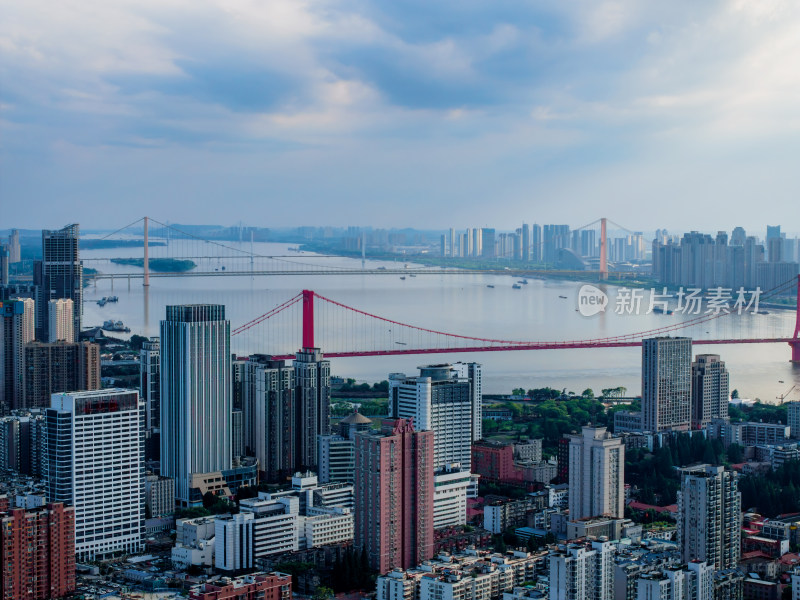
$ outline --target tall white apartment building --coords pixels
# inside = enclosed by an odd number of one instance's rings
[[[137,391],[120,389],[101,390],[53,394],[50,408],[45,410],[44,465],[48,500],[73,505],[75,509],[75,550],[78,561],[96,560],[117,552],[133,553],[141,551],[145,512],[145,494],[143,432],[144,408]]]
[[[183,506],[198,504],[203,499],[191,491],[192,475],[217,472],[230,469],[232,465],[232,402],[230,334],[230,321],[225,319],[225,307],[220,304],[166,306],[166,318],[160,326],[161,454],[160,458],[161,474],[175,479],[176,501]]]
[[[661,337],[642,340],[642,409],[643,429],[654,433],[666,430],[688,431],[691,424],[691,339],[684,337]]]
[[[563,550],[550,555],[550,583],[549,600],[614,600],[614,546],[609,542],[597,542],[589,544],[569,544]]]
[[[64,341],[71,342],[75,341],[74,324],[74,304],[72,299],[66,298],[48,300],[48,342]]]
[[[692,364],[692,412],[691,421],[692,429],[703,429],[714,419],[728,419],[729,387],[729,374],[725,366],[725,362],[720,360],[720,356],[715,354],[698,354]]]
[[[434,523],[434,529],[450,526],[466,524],[467,498],[472,479],[471,475],[468,470],[448,469],[434,473],[434,497],[433,501]]]
[[[614,437],[603,427],[583,427],[580,435],[569,435],[569,508],[571,520],[603,515],[620,518],[624,516],[624,479],[625,449],[622,439]]]
[[[420,376],[408,378],[404,373],[389,374],[389,411],[392,418],[413,419],[415,431],[430,430],[434,432],[434,469],[438,470],[456,463],[468,471],[471,465],[471,444],[482,437],[481,424],[482,420],[481,401],[482,396],[481,366],[476,363],[455,363],[420,367]]]
[[[677,540],[681,553],[681,559],[686,562],[697,560],[706,562],[716,570],[738,567],[741,554],[741,495],[738,489],[738,473],[719,466],[702,465],[697,467],[684,468],[681,472],[681,489],[678,495],[678,515]]]

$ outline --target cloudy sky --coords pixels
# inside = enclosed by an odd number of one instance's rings
[[[270,226],[371,224],[376,226],[463,227],[479,225],[512,228],[523,222],[564,222],[577,227],[604,215],[631,229],[728,229],[740,224],[761,234],[768,221],[797,232],[800,147],[800,2],[767,0],[645,2],[629,0],[490,1],[236,0],[0,0],[0,227],[54,227],[77,220],[86,227],[121,226],[145,214],[169,221]]]

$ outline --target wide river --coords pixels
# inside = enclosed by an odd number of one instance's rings
[[[422,275],[401,279],[396,275],[324,275],[153,278],[146,294],[141,279],[125,280],[102,280],[85,288],[84,326],[100,325],[107,319],[121,320],[137,335],[156,336],[167,304],[222,303],[234,329],[308,288],[344,304],[403,323],[470,336],[495,339],[555,341],[608,337],[655,329],[691,318],[683,315],[646,314],[647,294],[640,315],[616,315],[613,303],[618,290],[608,285],[606,289],[613,302],[606,312],[587,318],[576,310],[579,282],[533,279],[519,289],[511,288],[516,279],[500,275],[465,274],[461,275]],[[553,387],[578,392],[591,387],[597,394],[602,388],[625,386],[630,396],[641,392],[641,349],[620,348],[468,353],[382,357],[333,358],[332,373],[369,382],[379,381],[392,372],[416,373],[416,366],[451,361],[475,361],[483,364],[485,393],[508,393],[514,388]],[[731,389],[738,389],[742,397],[772,402],[785,393],[787,399],[800,399],[800,366],[791,364],[788,344],[696,345],[694,353],[719,353],[730,371]],[[787,337],[794,331],[794,311],[768,309],[770,314],[730,315],[682,330],[677,335],[711,339]],[[240,355],[255,352],[284,354],[300,346],[299,309],[288,319],[287,314],[254,328],[232,338],[232,350]],[[287,244],[256,243],[255,253],[267,255],[297,255],[288,261],[360,269],[361,261],[342,257],[315,259],[307,253],[289,253]],[[94,257],[141,257],[141,249],[82,250],[85,265],[106,273],[141,273],[141,268],[89,260]],[[352,335],[346,321],[334,318],[336,341],[328,337],[329,351],[363,344],[346,338]],[[225,267],[229,271],[249,268],[249,260],[197,259],[198,270],[211,271]],[[382,324],[371,336],[382,336],[391,344],[414,344],[401,329]],[[367,268],[402,267],[402,263],[367,261]],[[95,300],[113,294],[120,300],[100,308]],[[318,319],[324,320],[325,311],[318,307]]]

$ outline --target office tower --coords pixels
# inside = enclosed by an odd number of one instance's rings
[[[40,296],[37,308],[37,338],[43,340],[50,339],[49,333],[48,304],[51,299],[65,298],[73,300],[73,339],[67,341],[77,341],[81,330],[83,286],[83,267],[79,257],[79,225],[73,224],[56,231],[42,230],[42,260],[34,263],[34,284],[39,286]]]
[[[550,555],[549,560],[549,600],[614,600],[614,547],[612,543],[596,541],[589,544],[575,543],[567,545],[563,550]]]
[[[0,390],[0,414],[11,409],[25,408],[24,381],[24,348],[26,344],[34,339],[34,319],[35,305],[34,300],[27,298],[5,302],[0,305],[2,312],[0,318],[0,379],[2,383]]]
[[[24,374],[25,405],[29,408],[44,408],[50,406],[50,398],[53,393],[92,390],[101,389],[100,367],[100,352],[99,345],[87,342],[62,342],[49,343],[31,342],[25,345],[24,352],[25,369]]]
[[[481,228],[474,231],[479,234],[478,238],[479,242],[479,246],[476,252],[476,256],[481,256],[485,258],[496,258],[495,235],[495,228]]]
[[[48,304],[48,337],[46,341],[50,342],[65,341],[69,342],[76,341],[74,330],[74,305],[72,299],[62,298],[50,300]]]
[[[240,371],[244,444],[251,454],[258,458],[263,479],[268,482],[283,481],[304,466],[299,459],[299,445],[303,435],[296,397],[295,369],[281,360],[274,360],[270,355],[250,355],[246,361],[237,361],[237,370]]]
[[[480,425],[475,424],[483,418],[480,406],[481,390],[481,368],[479,364],[456,363],[456,365],[445,364],[420,367],[420,376],[411,378],[401,373],[389,374],[389,415],[394,418],[413,419],[416,430],[432,430],[435,434],[434,466],[438,470],[453,464],[458,464],[467,471],[471,465],[471,443],[481,437]]]
[[[642,400],[643,426],[646,431],[657,432],[668,430],[676,430],[685,431],[689,429],[691,421],[691,339],[683,337],[662,337],[642,340]]]
[[[415,431],[410,419],[385,419],[380,432],[360,432],[356,436],[355,477],[355,539],[354,546],[357,551],[366,550],[370,566],[383,574],[396,567],[407,569],[420,564],[433,555],[433,502],[434,490],[433,471],[434,433],[430,431]]]
[[[720,356],[715,354],[700,354],[695,357],[695,362],[692,363],[692,429],[704,429],[712,419],[728,419],[729,388],[729,375],[724,362],[720,360]]]
[[[795,401],[787,403],[787,424],[790,429],[790,435],[792,439],[800,439],[800,401]]]
[[[12,264],[20,262],[21,258],[20,240],[19,233],[19,229],[12,229],[9,239],[8,247],[9,251],[9,262]]]
[[[48,500],[75,506],[75,553],[79,562],[101,559],[115,553],[135,553],[141,551],[145,517],[144,496],[143,430],[144,408],[137,391],[111,388],[103,390],[58,394],[52,395],[51,406],[45,412],[44,466]]]
[[[606,515],[621,519],[624,515],[624,481],[625,449],[622,439],[613,437],[604,427],[583,427],[581,434],[569,435],[569,500],[570,520]]]
[[[731,233],[730,242],[731,245],[739,246],[743,246],[747,237],[745,229],[739,226],[736,226]]]
[[[231,469],[232,464],[231,423],[232,406],[231,379],[230,323],[225,318],[225,306],[206,304],[166,306],[166,318],[160,325],[161,410],[160,429],[161,454],[160,458],[161,474],[176,479],[176,501],[185,506],[189,503],[192,476]]]
[[[740,558],[741,498],[738,488],[738,474],[719,466],[702,465],[681,470],[681,489],[678,495],[678,516],[677,539],[682,561],[687,562],[694,560],[704,561],[717,570],[737,567]]]
[[[16,508],[0,513],[0,600],[46,600],[65,597],[76,589],[75,566],[75,512],[73,507],[66,507],[61,503],[50,503],[45,506],[32,509]]]
[[[372,421],[358,412],[354,412],[340,421],[338,434],[324,435],[318,437],[318,470],[320,483],[341,482],[352,483],[355,462],[355,435],[360,432],[368,432],[372,430]]]
[[[8,247],[5,245],[0,244],[0,285],[7,285],[9,282],[9,273],[10,255]]]
[[[296,353],[294,365],[296,391],[295,398],[297,409],[298,448],[296,459],[303,468],[316,469],[317,451],[317,436],[330,434],[330,361],[324,360],[320,348],[304,348]]]
[[[145,456],[147,460],[158,460],[160,456],[160,345],[158,337],[152,337],[147,341],[143,342],[139,353],[140,377],[139,393],[145,407]]]

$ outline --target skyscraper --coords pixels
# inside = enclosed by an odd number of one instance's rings
[[[481,229],[475,229],[475,232],[479,234],[478,238],[479,242],[479,246],[476,250],[476,256],[480,256],[491,259],[496,257],[495,238],[495,228],[483,228]]]
[[[521,232],[522,254],[522,260],[526,262],[531,260],[531,230],[530,225],[523,223]]]
[[[231,421],[232,416],[230,322],[225,319],[225,307],[220,304],[166,306],[166,320],[161,321],[160,332],[161,404],[161,474],[176,479],[176,501],[185,507],[189,502],[192,475],[228,470],[232,465]]]
[[[717,570],[735,568],[739,563],[741,552],[741,497],[738,487],[738,474],[719,466],[702,465],[681,470],[681,489],[678,495],[678,516],[677,539],[683,561],[701,560],[706,562]]]
[[[711,419],[717,418],[728,419],[729,390],[729,375],[724,362],[720,360],[720,356],[715,354],[701,354],[696,356],[692,366],[692,429],[704,429]]]
[[[297,424],[299,438],[297,459],[302,467],[316,471],[317,451],[317,436],[330,434],[330,361],[324,360],[323,355],[319,348],[304,348],[297,352],[294,364],[296,392],[295,399],[298,405]]]
[[[147,460],[158,460],[160,455],[160,342],[158,337],[152,337],[147,341],[143,342],[140,352],[140,383],[139,388],[140,396],[145,406],[145,454]]]
[[[83,267],[79,257],[79,225],[73,224],[56,231],[42,230],[42,260],[34,263],[34,283],[39,286],[40,296],[37,308],[37,338],[43,340],[49,339],[49,331],[48,306],[51,299],[67,298],[73,300],[73,339],[67,341],[77,341],[81,330],[83,286]]]
[[[77,341],[74,331],[74,304],[72,300],[67,298],[62,298],[58,299],[53,299],[48,302],[48,337],[47,342],[65,341],[70,342]]]
[[[0,412],[25,407],[24,380],[24,349],[26,344],[34,340],[35,302],[31,298],[19,299],[1,303],[0,329]]]
[[[434,462],[437,471],[456,462],[467,471],[471,465],[471,444],[482,437],[480,426],[482,415],[481,406],[481,366],[476,363],[458,363],[420,367],[420,376],[411,378],[401,373],[389,374],[389,415],[395,418],[412,419],[417,430],[430,430],[435,433]]]
[[[18,229],[12,229],[9,238],[8,249],[9,247],[9,262],[13,264],[21,261],[21,257],[20,238]]]
[[[75,506],[75,553],[79,561],[94,560],[119,552],[134,553],[141,551],[145,512],[144,495],[143,430],[144,408],[136,390],[112,389],[52,395],[51,406],[45,412],[44,466],[48,500]]]
[[[642,400],[643,426],[646,431],[655,432],[670,430],[686,431],[690,428],[691,416],[691,339],[684,337],[662,337],[642,340]]]
[[[571,520],[604,515],[620,518],[624,516],[624,481],[625,449],[622,439],[613,437],[604,427],[583,427],[581,434],[569,435],[569,507]]]
[[[434,496],[433,455],[434,435],[432,431],[415,431],[410,419],[385,419],[380,432],[361,432],[356,434],[355,477],[355,549],[366,549],[370,566],[383,574],[396,567],[407,569],[419,564],[433,555]]]

